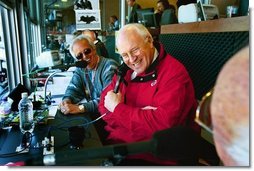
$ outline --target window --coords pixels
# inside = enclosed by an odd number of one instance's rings
[[[2,15],[6,9],[0,6],[0,38],[0,100],[5,97],[8,92],[8,87],[7,70],[6,55],[5,48],[4,37],[3,26]]]
[[[11,1],[1,1],[0,4],[0,100],[5,97],[9,94],[10,90],[12,90],[20,83],[24,85],[29,89],[31,89],[29,77],[27,77],[28,73],[35,64],[35,58],[41,53],[40,27],[38,23],[32,22],[32,20],[25,8],[26,8],[23,3],[17,0]]]

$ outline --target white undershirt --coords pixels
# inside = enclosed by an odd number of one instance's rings
[[[98,40],[95,40],[94,42],[95,46],[98,42]]]

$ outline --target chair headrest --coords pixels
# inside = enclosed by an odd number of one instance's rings
[[[190,4],[185,5],[181,5],[178,10],[178,22],[181,23],[197,22],[198,20],[198,13],[197,4],[193,3]]]

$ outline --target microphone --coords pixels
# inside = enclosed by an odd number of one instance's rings
[[[187,127],[181,126],[170,128],[162,131],[156,132],[151,140],[125,144],[110,145],[99,148],[94,148],[75,150],[71,150],[60,152],[56,152],[56,154],[50,155],[45,156],[44,158],[40,157],[29,160],[26,164],[33,165],[66,165],[75,163],[75,161],[88,160],[103,158],[115,157],[124,156],[142,153],[150,153],[159,158],[165,160],[191,160],[196,159],[205,153],[203,151],[203,140],[198,133],[191,129]],[[218,154],[206,155],[214,159],[214,155],[218,156],[216,155]]]
[[[75,66],[79,68],[86,68],[88,64],[87,61],[76,61],[73,66]]]
[[[117,76],[118,76],[116,83],[116,84],[113,91],[114,93],[118,93],[120,85],[120,84],[123,80],[124,76],[125,76],[127,71],[128,71],[129,67],[124,63],[122,64],[118,67],[118,68],[116,72],[117,72]]]

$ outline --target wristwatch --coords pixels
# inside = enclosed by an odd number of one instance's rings
[[[86,112],[85,111],[84,105],[79,105],[78,108],[79,106],[80,113]]]

